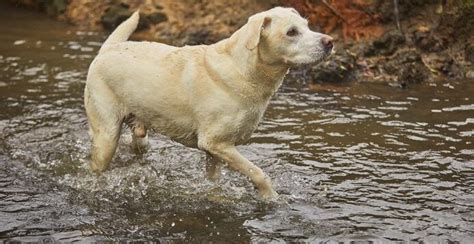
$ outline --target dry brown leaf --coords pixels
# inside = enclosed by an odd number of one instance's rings
[[[308,18],[311,24],[320,26],[325,33],[330,33],[340,27],[345,41],[352,39],[357,41],[361,39],[372,39],[381,36],[385,30],[379,25],[377,20],[378,16],[372,16],[361,9],[363,9],[374,4],[375,0],[332,0],[313,2],[306,0],[282,0],[283,5],[291,6],[298,10],[302,15]]]

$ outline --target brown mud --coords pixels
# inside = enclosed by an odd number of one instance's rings
[[[248,16],[277,5],[293,6],[311,21],[312,28],[336,37],[337,41],[335,54],[323,63],[302,68],[292,75],[308,74],[307,80],[319,83],[342,83],[351,81],[372,82],[383,82],[396,87],[404,88],[411,84],[442,79],[474,78],[473,64],[474,58],[474,40],[473,33],[474,1],[417,1],[401,2],[396,7],[393,1],[323,1],[279,0],[252,1],[244,0],[222,1],[198,0],[182,1],[125,0],[105,1],[68,0],[50,1],[28,0],[11,0],[14,4],[42,10],[50,15],[88,30],[104,29],[110,31],[137,9],[141,10],[141,19],[138,32],[132,38],[140,40],[154,40],[180,46],[185,45],[210,44],[228,36],[246,22]]]

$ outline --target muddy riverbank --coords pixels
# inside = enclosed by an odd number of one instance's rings
[[[310,20],[312,28],[331,35],[337,39],[335,54],[325,62],[318,65],[300,68],[296,75],[308,74],[308,77],[296,77],[297,80],[305,79],[309,83],[371,82],[384,83],[397,88],[406,88],[412,84],[436,80],[450,80],[462,78],[474,79],[474,22],[474,4],[470,1],[461,0],[451,1],[429,1],[401,2],[396,8],[392,1],[317,1],[309,2],[301,0],[230,1],[136,1],[132,0],[112,1],[86,1],[82,0],[64,1],[32,1],[10,0],[17,5],[44,11],[55,18],[71,23],[85,30],[105,30],[110,31],[137,9],[141,10],[141,19],[138,31],[133,38],[139,40],[153,40],[179,46],[201,44],[210,44],[227,37],[246,22],[249,15],[279,5],[295,7],[304,16]]]

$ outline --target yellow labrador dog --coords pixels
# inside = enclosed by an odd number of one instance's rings
[[[127,40],[138,24],[139,15],[137,11],[118,27],[107,39],[89,68],[85,92],[85,106],[89,122],[93,143],[90,167],[95,173],[107,169],[116,149],[123,122],[130,124],[132,129],[133,145],[139,149],[147,149],[147,129],[153,129],[185,145],[206,151],[211,157],[206,167],[208,176],[215,180],[219,174],[221,160],[227,163],[231,168],[240,172],[250,178],[264,199],[273,199],[279,195],[272,188],[270,179],[262,170],[238,152],[236,145],[245,143],[257,127],[271,98],[280,86],[290,67],[302,64],[319,62],[331,53],[333,46],[332,37],[309,30],[307,20],[303,18],[292,8],[277,7],[250,17],[247,23],[230,37],[212,45],[176,47],[154,42],[133,42]]]

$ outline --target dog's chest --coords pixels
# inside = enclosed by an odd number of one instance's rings
[[[235,121],[237,126],[235,136],[236,136],[235,141],[239,144],[243,144],[249,140],[253,132],[257,129],[259,122],[260,122],[266,108],[266,104],[261,106],[252,106],[246,109],[246,110],[239,114]]]

